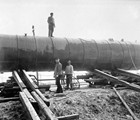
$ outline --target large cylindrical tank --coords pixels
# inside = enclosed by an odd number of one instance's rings
[[[54,69],[55,61],[54,63],[55,58],[60,58],[61,63],[63,64],[64,69],[66,65],[68,60],[71,60],[75,70],[92,70],[96,68],[99,69],[110,69],[110,70],[115,68],[130,69],[139,69],[140,67],[140,44],[138,43],[124,42],[119,41],[101,40],[93,40],[78,39],[66,38],[44,37],[38,37],[24,36],[4,35],[0,35],[0,71],[10,71],[20,69],[24,69],[29,71],[33,71],[37,70],[42,71],[48,70],[52,70]]]

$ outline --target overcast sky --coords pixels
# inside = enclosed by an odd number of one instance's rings
[[[0,0],[0,34],[21,35],[25,33],[32,36],[32,31],[31,26],[34,25],[35,27],[35,31],[37,36],[48,36],[48,30],[47,19],[50,13],[53,12],[56,25],[55,31],[54,32],[54,36],[59,37],[83,38],[94,39],[104,39],[113,38],[119,40],[122,38],[133,41],[137,40],[140,41],[140,0]]]

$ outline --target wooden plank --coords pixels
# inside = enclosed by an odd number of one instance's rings
[[[47,120],[58,120],[49,108],[45,103],[39,96],[35,91],[32,91],[31,93],[35,99],[38,103],[41,109],[46,117]]]
[[[69,115],[57,117],[58,120],[70,120],[79,119],[79,114],[71,114],[73,115]]]
[[[24,92],[20,92],[20,98],[22,102],[22,103],[27,111],[28,114],[31,120],[40,120],[40,119],[32,105],[28,99]]]
[[[122,75],[125,75],[126,76],[135,78],[140,79],[140,75],[133,73],[130,72],[122,69],[117,69],[117,71],[114,71]]]
[[[8,98],[2,98],[0,99],[0,103],[11,101],[18,101],[19,99],[19,97],[12,97]]]
[[[14,72],[12,73],[14,78],[19,86],[22,92],[23,91],[27,97],[30,101],[32,103],[36,103],[36,101],[32,96],[27,89],[25,85],[16,71],[12,71]]]
[[[92,74],[88,74],[86,75],[79,75],[78,74],[77,79],[90,79],[88,78],[92,77],[94,76]]]
[[[19,86],[21,90],[21,91],[25,88],[26,88],[25,84],[23,82],[16,71],[13,71],[12,73],[14,78]]]
[[[20,91],[20,88],[17,86],[13,86],[15,87],[4,87],[4,91]]]
[[[87,82],[96,82],[103,81],[103,79],[101,78],[95,78],[93,79],[83,79]]]
[[[28,74],[25,70],[22,70],[24,76],[26,81],[32,90],[37,89],[38,89],[38,87]]]
[[[103,72],[99,70],[95,69],[94,71],[94,75],[95,74],[101,77],[102,75],[102,77],[107,79],[109,81],[118,83],[123,85],[132,89],[140,92],[140,86],[132,83],[132,84],[122,80],[118,79],[118,78]]]
[[[114,87],[113,88],[113,89],[120,99],[124,105],[127,109],[134,119],[135,120],[139,120],[132,111],[123,99]]]
[[[49,90],[51,86],[51,85],[46,84],[42,84],[38,86],[40,90],[41,89],[44,88]]]
[[[22,90],[30,101],[32,103],[38,103],[36,101],[27,89],[26,88]]]
[[[39,89],[35,89],[35,91],[39,96],[46,104],[48,106],[50,106],[50,101],[41,93]]]
[[[33,91],[35,91],[46,104],[47,105],[49,106],[50,104],[49,100],[46,98],[45,97],[38,89],[38,87],[33,81],[30,77],[26,72],[27,71],[23,70],[23,73],[25,77],[25,79],[28,84],[32,90]]]

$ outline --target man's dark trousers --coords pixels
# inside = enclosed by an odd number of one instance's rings
[[[56,79],[57,90],[55,91],[58,93],[63,93],[63,90],[60,83],[60,78],[61,80],[62,75],[58,75],[58,77]]]

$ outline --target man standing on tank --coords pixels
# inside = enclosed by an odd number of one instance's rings
[[[53,37],[53,33],[55,25],[54,18],[53,17],[53,13],[50,13],[50,18],[49,16],[47,21],[48,23],[48,29],[49,29],[48,33],[48,37]]]
[[[55,61],[56,63],[54,71],[54,78],[56,79],[56,83],[57,87],[56,93],[63,93],[63,91],[62,87],[60,83],[60,80],[62,76],[63,71],[62,70],[62,63],[61,65],[60,61],[58,57]]]

